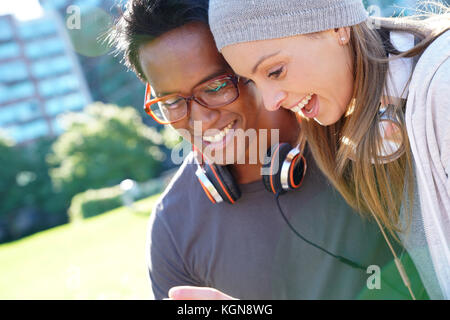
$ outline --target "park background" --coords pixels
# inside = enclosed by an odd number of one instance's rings
[[[103,37],[123,8],[126,0],[1,0],[0,5],[0,299],[152,299],[151,291],[145,261],[145,242],[148,219],[154,204],[176,169],[170,158],[171,149],[181,141],[174,132],[155,123],[143,112],[144,85],[122,65],[120,56],[115,56]],[[364,2],[370,14],[376,16],[391,16],[414,13],[415,0],[369,0]]]

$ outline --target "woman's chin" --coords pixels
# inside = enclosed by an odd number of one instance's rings
[[[313,119],[315,120],[313,121],[316,121],[319,125],[324,126],[328,125],[326,124],[324,124],[322,120],[321,122],[317,117]]]
[[[314,116],[314,121],[316,121],[319,125],[324,126],[328,126],[337,123],[342,116],[337,115],[333,116],[331,116],[328,114],[324,116],[325,115],[318,114],[315,118]]]
[[[318,123],[319,125],[324,126],[328,126],[337,122],[338,121],[333,121],[333,119],[327,119],[326,117],[322,117],[318,116],[314,118],[314,121]]]

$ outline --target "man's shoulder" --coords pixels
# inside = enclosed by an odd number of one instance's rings
[[[193,152],[190,152],[183,161],[183,162],[178,169],[170,181],[163,193],[161,198],[168,197],[172,197],[176,195],[180,195],[180,192],[178,192],[180,189],[185,190],[189,185],[191,183],[195,180],[195,173],[196,165],[194,159]]]
[[[193,153],[191,151],[186,157],[176,172],[171,179],[158,200],[158,203],[165,201],[166,202],[168,201],[173,202],[177,200],[180,201],[188,198],[188,193],[193,189],[192,186],[196,178],[195,173],[196,165],[194,161]]]
[[[185,159],[157,201],[152,211],[153,219],[163,218],[165,220],[169,219],[171,220],[180,218],[181,215],[186,216],[196,207],[196,203],[202,200],[207,200],[206,195],[202,195],[203,191],[197,180],[195,173],[198,165],[195,163],[192,151]]]

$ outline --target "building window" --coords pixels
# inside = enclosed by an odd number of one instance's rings
[[[39,20],[34,20],[26,22],[20,23],[18,30],[19,36],[24,39],[29,39],[36,38],[53,34],[57,32],[57,29],[54,21],[47,19],[37,19]]]
[[[38,102],[35,100],[31,100],[29,101],[13,104],[8,105],[0,108],[0,125],[6,125],[18,122],[22,122],[30,120],[36,118],[43,116],[40,111]]]
[[[3,103],[16,100],[25,98],[33,96],[35,91],[32,82],[28,81],[24,81],[14,85],[2,86],[0,86],[0,103]]]
[[[0,45],[0,60],[5,59],[13,58],[19,56],[20,54],[20,49],[18,44],[14,42],[10,42],[8,43],[7,43]]]
[[[33,76],[37,78],[41,78],[53,75],[56,75],[69,72],[72,68],[72,62],[65,56],[61,56],[59,57],[50,59],[40,60],[32,64],[31,68]]]
[[[13,35],[11,26],[8,20],[4,19],[0,19],[0,41],[6,41],[12,39]]]
[[[80,93],[75,93],[68,95],[59,97],[46,101],[46,113],[51,116],[54,116],[61,113],[68,111],[74,111],[83,109],[87,103],[86,98]]]
[[[34,41],[26,45],[25,50],[27,56],[32,59],[42,58],[43,57],[58,54],[64,52],[64,44],[61,39],[57,38],[50,38],[52,39]]]
[[[0,67],[0,82],[7,82],[18,81],[26,79],[28,76],[28,74],[26,66],[22,61],[18,61],[9,63],[1,64]]]
[[[50,97],[56,95],[60,95],[72,91],[76,90],[79,86],[79,82],[77,77],[72,74],[67,75],[44,80],[39,83],[39,91],[42,96],[46,97]]]
[[[13,126],[6,129],[7,133],[17,142],[22,142],[28,140],[35,139],[39,137],[44,136],[49,134],[47,123],[43,120],[38,120],[27,124],[19,126]]]

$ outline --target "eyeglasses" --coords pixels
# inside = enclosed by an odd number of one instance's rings
[[[239,96],[238,81],[238,77],[234,75],[223,75],[197,85],[192,91],[192,95],[187,97],[178,93],[172,94],[158,98],[151,99],[151,88],[149,84],[146,85],[144,110],[156,121],[161,124],[170,124],[184,119],[189,116],[190,110],[190,101],[193,100],[205,107],[212,109],[216,109],[234,102]]]

